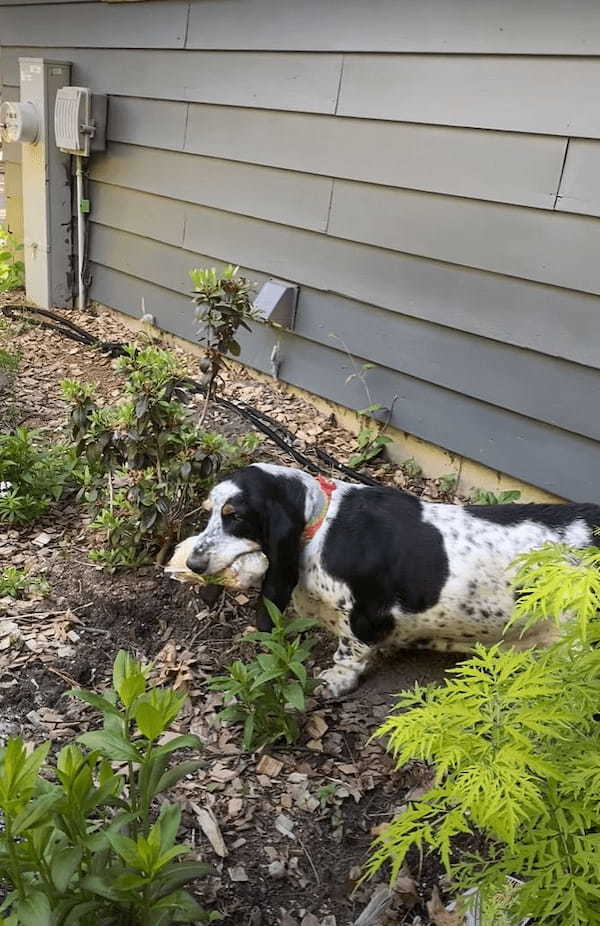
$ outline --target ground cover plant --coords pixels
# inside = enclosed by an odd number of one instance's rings
[[[285,621],[280,611],[270,601],[264,601],[273,625],[271,631],[250,633],[244,639],[260,643],[264,651],[248,662],[237,660],[227,667],[227,675],[212,679],[208,686],[213,690],[224,692],[226,707],[219,713],[220,721],[243,724],[243,747],[248,750],[283,740],[289,744],[297,740],[299,732],[298,717],[306,710],[306,696],[311,695],[318,683],[309,677],[306,666],[314,641],[300,634],[316,626],[316,621],[300,618]]]
[[[75,457],[71,449],[63,443],[50,444],[42,430],[18,427],[14,432],[0,435],[0,522],[19,525],[35,521],[66,493],[74,484]]]
[[[497,494],[489,490],[478,488],[473,490],[472,503],[479,505],[499,505],[518,502],[522,496],[520,490],[508,490],[502,491]]]
[[[48,589],[48,584],[42,578],[36,577],[32,577],[26,570],[16,567],[10,566],[0,571],[0,598],[6,596],[14,598],[20,598],[31,592],[35,592],[39,594],[47,593]]]
[[[479,885],[483,902],[501,892],[508,876],[522,877],[524,884],[515,894],[509,909],[516,924],[526,915],[547,926],[582,926],[600,921],[600,857],[598,853],[597,811],[600,799],[600,726],[597,713],[600,690],[600,549],[574,550],[560,545],[543,548],[521,557],[515,581],[519,596],[513,620],[522,619],[526,625],[571,614],[561,640],[547,650],[519,652],[478,646],[473,658],[450,670],[453,677],[440,688],[420,688],[400,696],[398,706],[404,713],[392,713],[377,734],[389,738],[389,748],[399,767],[414,757],[435,765],[436,783],[421,801],[408,807],[377,839],[367,869],[371,874],[388,862],[395,878],[411,847],[437,851],[458,892]],[[488,839],[484,855],[467,855],[455,852],[455,839],[461,835],[480,833]]]
[[[25,267],[21,255],[24,246],[16,240],[14,235],[0,225],[0,292],[9,292],[22,288],[24,284]]]
[[[198,511],[200,503],[218,471],[224,467],[234,468],[247,462],[258,441],[250,434],[230,443],[220,434],[202,429],[191,418],[186,407],[191,397],[189,379],[177,356],[171,351],[157,347],[128,345],[124,356],[115,361],[115,368],[124,375],[126,399],[113,405],[99,406],[94,388],[75,380],[63,381],[63,392],[71,406],[69,425],[79,461],[80,496],[88,502],[96,515],[92,527],[103,534],[106,544],[95,552],[95,560],[112,566],[136,566],[156,558],[161,563]]]
[[[100,694],[80,689],[70,693],[102,712],[104,728],[81,735],[77,742],[62,747],[54,765],[47,762],[50,743],[42,744],[29,754],[21,737],[11,738],[0,752],[0,880],[9,891],[0,909],[9,926],[75,926],[84,920],[94,926],[165,926],[177,922],[206,922],[219,916],[207,913],[182,886],[207,874],[208,865],[192,861],[176,861],[189,850],[176,840],[182,812],[177,804],[164,801],[157,812],[157,797],[203,763],[193,758],[173,764],[171,760],[178,750],[201,747],[197,736],[179,735],[162,744],[160,740],[180,712],[185,697],[169,688],[148,687],[148,669],[124,651],[118,652],[113,669],[113,688]],[[126,763],[126,771],[120,774],[113,763]]]

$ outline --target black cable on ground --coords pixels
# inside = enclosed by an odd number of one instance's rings
[[[321,467],[293,446],[296,440],[295,435],[286,427],[275,419],[244,402],[236,403],[223,397],[216,396],[214,402],[245,419],[310,473],[328,475]],[[41,327],[52,331],[81,344],[98,350],[113,357],[122,356],[125,352],[125,345],[118,342],[104,342],[61,315],[50,310],[24,305],[2,307],[2,314],[14,321],[18,319],[19,314],[27,313]],[[318,446],[314,445],[310,450],[330,469],[334,469],[346,476],[362,484],[376,487],[381,484],[366,474],[355,471],[342,463]],[[192,392],[204,394],[205,390],[196,380],[187,380],[186,385]]]

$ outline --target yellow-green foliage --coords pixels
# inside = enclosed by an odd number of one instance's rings
[[[526,652],[478,647],[474,656],[451,671],[453,676],[442,688],[418,688],[400,697],[397,707],[376,734],[389,739],[389,748],[399,768],[415,757],[435,764],[437,781],[425,797],[398,816],[376,841],[366,871],[371,875],[387,862],[395,878],[412,846],[436,850],[459,890],[480,884],[483,901],[499,890],[508,874],[520,877],[526,882],[514,897],[513,913],[552,926],[585,926],[600,922],[600,838],[598,822],[600,803],[600,723],[593,718],[600,706],[600,623],[596,614],[600,605],[600,550],[579,551],[560,546],[538,550],[520,559],[517,580],[520,594],[516,617],[528,616],[529,623],[571,612],[561,641],[545,651]],[[458,834],[483,834],[488,838],[486,857],[462,855],[455,849]]]

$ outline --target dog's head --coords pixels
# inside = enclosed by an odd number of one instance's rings
[[[305,523],[306,496],[307,490],[303,474],[291,469],[261,464],[243,468],[213,488],[204,505],[210,512],[210,519],[204,531],[187,541],[190,551],[186,563],[188,570],[201,575],[215,575],[228,567],[239,557],[249,552],[261,550],[270,562],[262,586],[262,597],[272,601],[282,612],[288,604],[293,590],[298,581],[301,538]],[[261,630],[270,630],[271,622],[262,604],[257,615],[257,624]]]

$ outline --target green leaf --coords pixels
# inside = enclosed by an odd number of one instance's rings
[[[118,709],[106,698],[91,691],[80,689],[73,689],[68,692],[70,696],[75,697],[95,707],[103,713],[110,713],[120,717],[121,715]]]
[[[49,811],[62,797],[61,791],[57,788],[56,789],[34,800],[30,801],[22,812],[13,820],[12,829],[14,835],[19,835],[41,823],[48,821]]]
[[[142,757],[130,742],[121,734],[106,730],[94,731],[83,734],[77,737],[77,741],[82,743],[92,750],[96,750],[101,754],[112,761],[125,761],[140,762]]]
[[[187,775],[192,773],[207,764],[202,760],[190,760],[178,764],[165,771],[158,781],[153,791],[153,796],[166,791],[173,787],[177,782]]]
[[[174,737],[164,744],[154,749],[153,754],[154,757],[168,755],[173,752],[184,748],[188,748],[202,749],[202,742],[198,736],[194,734],[185,734]]]
[[[252,749],[255,727],[255,714],[249,714],[246,718],[243,730],[243,746],[248,751]]]
[[[192,880],[200,879],[205,877],[213,872],[211,866],[205,863],[192,861],[186,862],[173,862],[162,870],[156,881],[157,894],[161,895],[168,893]]]
[[[296,709],[301,712],[305,710],[305,704],[304,693],[301,685],[297,682],[292,682],[285,687],[284,694],[286,701]]]
[[[141,732],[148,740],[153,741],[161,735],[166,726],[160,713],[150,704],[146,702],[141,702],[136,706],[135,715],[136,722]]]
[[[160,852],[164,852],[175,843],[176,838],[181,819],[181,807],[175,803],[170,804],[163,804],[158,821],[160,825]]]
[[[81,885],[82,889],[91,893],[96,894],[109,900],[119,903],[125,899],[123,893],[117,890],[106,876],[94,875],[88,875],[82,880]]]
[[[139,852],[138,846],[134,840],[130,838],[114,832],[108,832],[106,835],[111,845],[115,851],[123,860],[128,865],[133,868],[137,869],[143,867],[143,860]]]
[[[52,926],[52,914],[49,901],[45,894],[40,891],[31,891],[25,900],[19,901],[15,906],[20,922],[25,926]]]
[[[116,656],[113,667],[113,685],[119,696],[123,705],[127,708],[131,707],[136,698],[140,696],[145,690],[146,684],[146,679],[140,664],[126,651],[120,650]]]
[[[72,877],[77,870],[81,860],[82,854],[81,849],[77,847],[69,848],[68,847],[58,851],[53,857],[51,865],[51,876],[57,890],[61,893],[65,892],[70,882]]]

